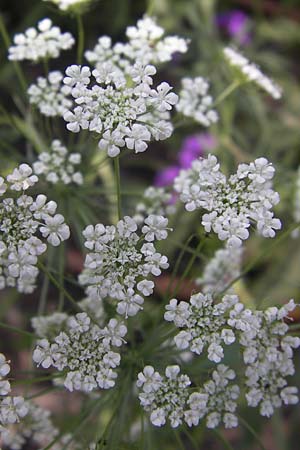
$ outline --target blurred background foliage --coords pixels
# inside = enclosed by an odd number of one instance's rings
[[[133,24],[146,12],[154,15],[169,34],[177,34],[191,39],[190,51],[164,66],[158,77],[168,80],[177,90],[182,76],[204,76],[211,81],[213,95],[217,97],[232,82],[232,74],[222,57],[222,47],[228,43],[236,45],[253,61],[259,64],[264,72],[282,86],[284,93],[282,100],[275,102],[251,85],[236,90],[218,106],[220,121],[209,130],[217,142],[215,150],[226,173],[234,172],[237,164],[263,155],[275,164],[277,172],[275,183],[282,200],[276,211],[283,223],[283,229],[273,241],[254,237],[247,242],[244,265],[246,274],[236,287],[244,302],[267,305],[280,304],[291,298],[300,299],[300,239],[291,239],[289,229],[293,224],[293,197],[297,169],[300,164],[300,85],[300,7],[299,0],[116,0],[95,0],[90,10],[84,17],[86,50],[92,48],[100,35],[108,34],[114,41],[123,40],[126,26]],[[0,40],[0,92],[2,108],[0,114],[0,147],[1,169],[4,173],[24,159],[31,162],[50,140],[44,129],[45,124],[37,126],[24,94],[20,88],[12,63],[8,62],[4,42]],[[182,435],[185,449],[219,450],[224,448],[282,450],[297,450],[300,439],[300,414],[299,407],[278,411],[270,421],[263,419],[254,411],[247,410],[247,425],[223,434],[210,432],[201,427],[192,431],[192,439]],[[66,250],[54,250],[48,258],[53,269],[66,276],[65,286],[79,299],[82,294],[74,280],[82,264],[80,232],[87,223],[99,221],[109,222],[111,204],[103,195],[103,185],[91,175],[89,184],[77,195],[72,189],[44,188],[49,198],[57,199],[75,234],[72,242],[67,244]],[[128,154],[121,161],[123,189],[129,193],[123,196],[125,214],[131,214],[144,189],[153,183],[157,171],[176,163],[177,154],[186,136],[205,131],[198,125],[185,124],[177,129],[171,139],[152,145],[148,151],[137,156]],[[10,36],[36,24],[38,20],[48,16],[65,31],[77,35],[76,21],[66,14],[61,14],[55,7],[39,0],[0,0],[0,12]],[[56,306],[57,291],[41,278],[41,288],[33,295],[20,298],[17,293],[10,291],[0,294],[0,321],[25,329],[30,327],[30,317],[36,313],[36,306],[41,296],[47,296],[49,312]],[[199,233],[197,214],[184,214],[182,209],[173,219],[174,232],[163,248],[171,262],[170,273],[180,254],[180,248],[173,245],[183,243],[194,232]],[[20,372],[28,366],[30,343],[22,336],[3,331],[1,350],[9,354]],[[247,31],[249,39],[243,44],[222,27],[218,26],[218,16],[237,9],[247,15]],[[159,450],[163,441],[165,450],[179,449],[169,429],[148,431],[147,437],[151,450]],[[216,239],[209,238],[190,275],[190,282],[201,273],[204,264],[221,244]],[[90,141],[72,140],[69,150],[82,151],[87,174],[91,169],[91,160],[94,156]],[[75,61],[75,50],[59,60],[50,61],[50,69],[63,69]],[[29,84],[43,73],[40,66],[24,63],[23,67]],[[49,400],[57,414],[63,415],[59,391],[57,396]],[[181,258],[179,273],[183,272],[191,256],[187,254]],[[144,317],[145,327],[153,325],[150,306],[145,309],[150,318]],[[158,302],[162,295],[166,281],[162,279],[157,294]],[[195,286],[186,284],[186,290],[179,294],[184,299]],[[78,411],[75,394],[74,406],[67,406],[75,418]],[[120,448],[140,448],[132,445],[119,444]],[[65,125],[59,123],[56,128],[61,133]],[[300,373],[299,351],[295,358]],[[234,348],[228,357],[235,361]],[[111,177],[104,169],[101,177]],[[203,360],[198,370],[204,371]],[[165,366],[167,361],[163,360],[157,363]],[[12,122],[6,114],[15,117]],[[293,381],[300,386],[299,379]],[[240,414],[245,417],[243,407]]]

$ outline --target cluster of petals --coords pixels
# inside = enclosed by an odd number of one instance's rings
[[[53,201],[47,202],[47,197],[41,194],[34,198],[23,193],[38,181],[38,177],[32,174],[32,168],[26,164],[22,164],[4,179],[0,176],[0,194],[2,198],[0,204],[0,288],[17,286],[19,292],[31,293],[34,289],[36,278],[38,274],[37,262],[38,256],[45,252],[47,248],[46,241],[53,246],[57,246],[63,241],[69,238],[70,234],[69,228],[64,221],[64,217],[60,214],[56,214],[57,204]]]
[[[192,118],[197,122],[206,127],[208,127],[218,121],[218,114],[213,108],[213,98],[208,94],[209,88],[209,84],[203,77],[198,77],[194,78],[182,78],[182,89],[179,93],[179,100],[175,108],[183,115],[187,117]]]
[[[187,402],[189,407],[185,412],[185,421],[190,426],[196,426],[203,417],[206,416],[206,426],[209,428],[216,428],[223,421],[225,428],[232,428],[238,426],[238,420],[235,413],[240,392],[239,386],[232,383],[236,376],[233,370],[220,363],[211,375],[211,379],[204,384],[203,387],[190,395]]]
[[[0,353],[0,437],[2,438],[7,431],[7,429],[10,425],[20,421],[28,412],[28,408],[25,401],[23,397],[19,396],[11,396],[11,386],[9,381],[5,377],[9,374],[10,370],[10,364],[2,353]]]
[[[123,338],[127,334],[127,329],[125,325],[115,319],[111,319],[105,327],[101,328],[97,325],[93,323],[86,313],[79,313],[74,316],[70,316],[66,321],[64,329],[55,337],[51,339],[44,338],[37,341],[37,345],[33,353],[33,360],[37,365],[47,369],[51,366],[62,372],[64,385],[69,391],[80,390],[85,392],[89,392],[97,388],[108,389],[113,388],[117,374],[115,370],[120,364],[120,354],[112,350],[112,348],[119,347],[125,342]]]
[[[22,33],[15,35],[13,41],[14,45],[9,48],[9,60],[29,60],[35,62],[42,59],[55,58],[59,57],[61,50],[68,50],[74,45],[75,41],[71,34],[68,32],[62,33],[59,27],[55,26],[52,26],[52,21],[48,18],[46,18],[38,22],[37,29],[32,27],[26,30],[24,34]]]
[[[53,3],[58,6],[59,9],[63,11],[74,10],[74,11],[81,7],[85,6],[91,2],[91,0],[42,0],[45,1]]]
[[[76,167],[81,163],[81,153],[69,153],[66,147],[58,140],[52,140],[50,151],[40,153],[37,161],[33,163],[33,170],[36,175],[43,175],[47,181],[53,184],[56,184],[60,182],[67,185],[73,183],[80,185],[83,183],[83,175],[78,171],[76,171]]]
[[[156,72],[155,67],[150,65],[145,66],[137,62],[130,70],[126,77],[121,73],[116,72],[114,68],[101,68],[91,71],[89,67],[72,65],[67,68],[64,83],[71,88],[71,94],[75,103],[74,108],[65,112],[64,119],[67,123],[67,129],[75,133],[79,132],[81,129],[90,131],[100,135],[99,148],[107,152],[110,157],[118,156],[122,148],[128,148],[136,153],[143,152],[147,149],[150,139],[162,140],[171,136],[173,129],[170,120],[170,112],[178,99],[177,95],[171,91],[171,86],[166,82],[160,83],[156,89],[150,88],[153,83],[152,77]]]
[[[139,395],[140,402],[145,411],[150,412],[150,420],[152,424],[159,427],[165,425],[167,420],[170,420],[171,427],[176,428],[184,422],[189,426],[195,426],[199,424],[200,419],[206,416],[206,424],[208,428],[215,428],[223,421],[226,428],[236,427],[238,423],[235,413],[240,390],[237,385],[231,384],[236,375],[233,370],[222,364],[221,364],[212,372],[210,380],[205,383],[201,388],[193,389],[194,392],[190,393],[189,388],[191,381],[187,375],[180,374],[180,368],[178,365],[168,366],[165,371],[165,376],[161,376],[152,366],[145,366],[142,373],[141,371],[138,375],[137,385],[142,391]]]
[[[245,376],[246,374],[246,399],[249,406],[254,407],[259,406],[260,414],[269,417],[273,414],[275,409],[283,405],[294,404],[298,402],[297,387],[287,385],[286,377],[294,374],[295,370],[292,358],[294,349],[300,347],[300,338],[294,336],[288,335],[289,326],[284,320],[289,321],[288,315],[296,306],[292,299],[287,304],[280,308],[275,307],[271,307],[263,311],[252,311],[245,308],[240,302],[236,305],[235,310],[231,312],[229,324],[234,327],[240,332],[239,341],[243,349],[243,359],[246,366]]]
[[[140,223],[144,220],[146,216],[152,215],[167,216],[175,213],[176,209],[175,205],[172,202],[172,194],[162,187],[158,187],[150,186],[144,192],[143,196],[141,200],[136,206],[134,219]]]
[[[24,450],[33,446],[38,449],[43,449],[51,445],[51,450],[63,450],[66,446],[71,450],[82,450],[84,444],[78,440],[75,441],[70,433],[64,434],[53,424],[50,410],[41,407],[29,400],[26,400],[25,404],[28,411],[25,417],[23,417],[17,422],[5,427],[1,434],[1,441],[3,450]],[[88,447],[84,446],[88,450],[96,450],[96,444],[92,443]]]
[[[243,55],[233,48],[231,47],[225,47],[223,50],[224,55],[229,64],[240,71],[243,75],[248,81],[253,82],[265,91],[275,99],[277,100],[281,98],[282,94],[281,88],[270,79],[270,78],[263,74],[259,67],[255,64],[251,62]]]
[[[201,290],[204,294],[209,293],[213,295],[217,295],[228,289],[229,286],[240,276],[243,251],[243,247],[233,247],[229,248],[224,248],[217,250],[210,261],[205,265],[202,276],[195,280],[196,284],[201,286]]]
[[[165,376],[161,376],[152,366],[144,366],[143,372],[138,373],[137,387],[143,390],[139,395],[140,402],[145,411],[150,412],[150,420],[152,424],[159,427],[165,425],[167,419],[169,420],[172,427],[176,428],[182,423],[184,416],[188,394],[187,387],[192,383],[187,375],[180,374],[180,367],[176,365],[166,367]]]
[[[50,417],[50,411],[42,408],[30,401],[26,401],[25,403],[27,410],[26,416],[21,420],[6,428],[1,437],[2,438],[3,450],[21,450],[26,448],[30,445],[36,445],[39,449],[47,447],[56,437],[59,433],[59,431],[53,424]]]
[[[272,189],[272,179],[276,170],[266,158],[259,158],[249,164],[239,164],[237,173],[227,178],[220,170],[220,166],[216,157],[210,154],[207,158],[199,158],[193,162],[191,169],[182,170],[174,183],[174,188],[180,195],[180,199],[185,205],[186,210],[191,211],[201,208],[209,212],[202,215],[202,224],[207,232],[214,231],[220,240],[225,241],[228,247],[238,247],[242,245],[242,241],[249,237],[249,228],[251,224],[256,224],[258,234],[267,238],[273,238],[276,230],[281,229],[281,221],[273,216],[272,207],[279,202],[279,194]]]
[[[65,112],[72,106],[72,101],[69,97],[71,89],[67,86],[63,85],[62,81],[63,79],[63,74],[59,71],[53,71],[49,73],[47,78],[42,77],[38,77],[36,83],[31,85],[27,91],[30,103],[36,106],[42,114],[48,117],[62,117]]]
[[[172,299],[166,307],[165,320],[173,322],[175,326],[182,329],[175,337],[174,340],[177,347],[182,350],[188,349],[197,354],[200,355],[207,346],[208,359],[218,364],[223,359],[224,355],[222,344],[231,345],[235,340],[235,335],[228,323],[227,324],[230,311],[238,301],[238,297],[234,295],[225,295],[220,303],[214,304],[212,296],[209,294],[198,293],[191,296],[189,303],[182,301],[178,303],[177,299]]]
[[[188,46],[188,40],[177,36],[165,36],[165,30],[156,23],[155,19],[145,15],[143,18],[138,20],[136,26],[131,26],[127,27],[126,32],[127,42],[123,43],[119,42],[113,45],[110,36],[103,36],[99,38],[97,44],[94,49],[85,53],[86,59],[98,69],[104,67],[113,66],[116,71],[124,72],[137,61],[144,65],[151,64],[160,64],[171,60],[174,54],[182,53],[186,53]]]
[[[91,299],[104,299],[108,297],[117,300],[117,312],[126,317],[136,315],[142,308],[144,297],[152,294],[154,286],[153,281],[149,280],[149,276],[157,276],[161,274],[161,270],[169,267],[167,257],[157,252],[153,241],[166,239],[168,232],[168,219],[162,216],[151,215],[145,218],[140,231],[137,222],[127,215],[114,226],[105,226],[99,223],[95,226],[89,225],[83,232],[85,239],[85,247],[90,250],[86,257],[83,271],[78,278],[82,285],[87,286],[86,293]]]

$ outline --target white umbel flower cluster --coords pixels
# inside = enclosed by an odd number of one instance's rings
[[[50,418],[50,411],[44,409],[27,400],[25,404],[28,410],[27,416],[20,421],[20,422],[8,427],[2,435],[3,450],[21,450],[26,448],[31,445],[38,445],[39,450],[40,449],[47,447],[59,433],[59,431],[53,424]]]
[[[225,241],[227,247],[238,247],[242,245],[242,241],[249,237],[248,227],[252,224],[256,224],[258,234],[267,238],[275,237],[275,230],[281,229],[281,221],[273,216],[272,207],[279,202],[279,194],[272,189],[271,181],[276,170],[266,158],[259,158],[249,164],[239,164],[237,173],[227,178],[220,170],[220,166],[216,157],[210,154],[207,158],[200,158],[193,162],[191,169],[181,171],[174,183],[174,188],[180,195],[180,199],[185,205],[186,210],[193,211],[200,208],[209,212],[202,216],[202,224],[207,232],[214,231],[220,240]]]
[[[127,329],[125,325],[112,318],[104,329],[93,323],[86,313],[79,313],[74,316],[69,317],[66,324],[65,330],[61,332],[53,339],[49,340],[44,338],[38,341],[33,354],[33,361],[44,368],[54,367],[59,371],[63,371],[64,386],[70,391],[78,390],[89,392],[97,388],[110,389],[115,385],[115,381],[117,374],[113,369],[117,368],[120,363],[120,354],[112,350],[112,348],[119,347],[125,342],[123,338],[127,334]]]
[[[44,175],[45,179],[52,184],[56,184],[60,182],[67,185],[73,183],[80,185],[83,183],[83,177],[81,173],[74,168],[81,163],[81,154],[77,153],[69,153],[66,147],[58,140],[53,140],[51,144],[51,150],[48,152],[42,152],[38,157],[38,161],[33,163],[33,169],[35,174],[40,175]]]
[[[65,112],[72,106],[72,102],[69,96],[71,91],[70,87],[62,85],[63,75],[60,71],[51,71],[47,78],[42,77],[38,77],[36,84],[32,84],[27,91],[30,103],[36,105],[36,106],[42,114],[48,117],[62,117]]]
[[[212,108],[213,100],[212,96],[208,94],[209,86],[208,81],[201,77],[194,78],[182,78],[182,89],[179,93],[179,101],[176,106],[177,111],[187,117],[193,118],[197,122],[206,127],[208,127],[218,121],[218,113]]]
[[[168,418],[172,427],[176,428],[182,423],[188,397],[188,392],[187,388],[191,383],[189,376],[180,374],[180,368],[177,364],[166,368],[164,377],[154,370],[153,366],[145,366],[142,372],[138,374],[137,386],[143,390],[139,395],[140,402],[143,408],[150,413],[150,420],[152,424],[159,427],[165,424]]]
[[[271,307],[263,311],[251,311],[247,309],[240,303],[236,305],[235,310],[231,314],[231,318],[228,323],[240,331],[239,341],[243,349],[243,358],[246,365],[246,397],[248,405],[252,407],[259,406],[260,414],[269,417],[274,414],[274,409],[282,406],[282,404],[296,404],[298,401],[298,388],[291,386],[287,386],[286,377],[294,374],[295,371],[292,359],[293,355],[293,349],[300,347],[300,338],[292,336],[287,334],[289,327],[282,319],[288,320],[288,315],[296,306],[293,300],[289,300],[291,301],[281,308]]]
[[[195,280],[196,284],[201,286],[201,290],[204,294],[208,293],[216,295],[224,291],[233,281],[239,277],[241,270],[242,257],[243,251],[243,247],[231,247],[217,250],[212,258],[204,268],[203,275]]]
[[[48,316],[36,316],[31,319],[31,325],[36,335],[41,338],[52,338],[56,336],[63,328],[69,316],[65,313],[60,312],[56,312]]]
[[[62,33],[59,27],[55,26],[52,26],[52,21],[48,18],[46,18],[38,22],[37,29],[32,27],[26,30],[24,34],[22,33],[15,35],[13,40],[14,45],[9,48],[9,60],[28,60],[36,62],[39,60],[59,57],[61,50],[68,50],[74,45],[75,41],[71,34],[68,32]]]
[[[248,81],[253,82],[265,91],[275,99],[277,100],[281,98],[282,94],[281,88],[270,79],[270,78],[263,74],[259,67],[255,64],[250,62],[246,57],[237,51],[233,48],[229,47],[225,47],[223,50],[224,55],[229,64],[235,68],[239,70]]]
[[[32,174],[32,168],[26,164],[22,164],[4,179],[0,176],[0,194],[2,198],[0,204],[0,288],[16,286],[19,292],[31,293],[34,289],[36,278],[38,274],[37,262],[38,256],[46,251],[48,245],[39,238],[45,238],[50,245],[57,246],[63,241],[69,238],[70,234],[69,228],[64,222],[64,217],[60,214],[56,214],[57,204],[53,201],[47,202],[47,197],[41,194],[34,198],[23,193],[38,181],[38,177]],[[10,191],[12,194],[3,196]]]
[[[208,359],[218,364],[224,358],[223,344],[230,345],[235,341],[235,335],[232,329],[227,324],[230,311],[238,301],[237,296],[231,295],[225,295],[219,304],[214,305],[213,300],[210,294],[203,295],[202,292],[191,296],[189,303],[182,301],[179,304],[176,299],[172,299],[166,307],[165,320],[174,322],[175,326],[182,329],[175,337],[174,340],[177,347],[182,350],[188,349],[199,355],[203,352],[204,348],[207,347],[208,355]]]
[[[100,135],[99,148],[107,152],[110,157],[118,156],[122,148],[132,149],[136,153],[143,152],[147,149],[149,140],[162,140],[171,136],[173,129],[170,120],[170,113],[178,98],[176,94],[171,92],[172,88],[168,83],[164,82],[158,85],[156,89],[150,88],[153,82],[152,77],[156,72],[155,66],[144,66],[137,62],[128,74],[127,79],[123,75],[116,72],[114,68],[106,70],[94,69],[91,75],[90,67],[73,65],[67,68],[64,83],[72,88],[72,93],[75,103],[75,108],[64,113],[64,118],[67,123],[67,129],[75,133],[87,129]]]
[[[63,11],[74,10],[75,10],[84,6],[85,6],[93,0],[42,0],[45,1],[53,3],[58,6],[59,9]]]
[[[129,42],[112,44],[111,38],[107,36],[100,37],[97,44],[93,50],[85,53],[85,58],[99,70],[103,67],[113,67],[115,71],[125,71],[137,61],[144,65],[151,64],[157,65],[171,60],[175,53],[186,53],[188,48],[188,40],[177,36],[165,36],[165,30],[156,24],[155,19],[145,16],[137,22],[136,26],[129,26],[126,30],[126,36]]]
[[[28,412],[28,408],[25,401],[23,397],[19,396],[11,396],[11,386],[9,381],[5,377],[9,374],[10,370],[10,366],[9,361],[7,361],[4,355],[0,352],[0,437],[2,438],[7,431],[7,429],[10,425],[20,421]]]
[[[235,414],[237,406],[237,401],[239,397],[240,390],[238,385],[232,384],[232,380],[235,379],[235,372],[231,369],[221,363],[213,372],[209,381],[207,381],[199,391],[191,393],[187,402],[190,408],[185,411],[185,421],[189,426],[198,425],[200,419],[206,416],[206,426],[209,428],[216,428],[222,421],[226,428],[232,428],[238,426],[238,420]]]
[[[176,209],[175,205],[172,204],[172,193],[167,192],[165,188],[159,187],[149,186],[145,191],[142,199],[136,206],[136,212],[134,218],[138,223],[142,223],[147,215],[153,215],[167,216],[175,213]]]
[[[144,221],[140,237],[137,233],[138,226],[135,220],[128,216],[118,222],[116,226],[105,226],[99,223],[95,227],[90,225],[82,232],[86,240],[85,245],[90,251],[86,257],[83,271],[79,278],[80,283],[86,287],[87,296],[93,299],[104,299],[108,297],[117,300],[117,312],[126,317],[136,315],[142,308],[144,297],[153,294],[154,283],[148,279],[151,275],[156,276],[160,275],[162,269],[168,268],[168,259],[156,251],[153,241],[166,239],[168,231],[168,220],[162,216],[149,215]]]

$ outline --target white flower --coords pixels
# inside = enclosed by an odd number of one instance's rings
[[[202,224],[207,232],[213,231],[218,234],[219,239],[226,242],[227,247],[236,248],[241,246],[243,241],[249,237],[248,229],[251,223],[256,223],[258,233],[265,237],[275,237],[275,229],[281,229],[280,220],[273,217],[271,208],[279,202],[279,195],[271,189],[271,179],[274,174],[274,167],[264,158],[259,158],[248,165],[243,163],[238,167],[237,174],[231,175],[228,179],[220,172],[217,158],[213,154],[205,158],[200,158],[194,161],[191,169],[181,171],[174,184],[175,190],[180,193],[180,198],[189,212],[199,208],[209,211],[202,216]]]
[[[201,354],[206,346],[208,351],[208,359],[217,363],[221,361],[224,355],[222,344],[231,345],[235,340],[235,335],[229,327],[227,321],[229,314],[231,310],[238,300],[236,296],[224,296],[221,303],[214,305],[212,298],[209,294],[204,295],[199,293],[191,296],[190,303],[182,302],[178,304],[176,299],[172,299],[166,307],[167,311],[164,316],[165,320],[174,322],[175,326],[183,329],[175,336],[174,340],[177,347],[183,350],[188,348],[193,352],[197,354]]]
[[[68,153],[67,147],[66,149],[58,139],[51,142],[51,150],[48,152],[44,152],[40,153],[37,161],[33,163],[33,169],[36,174],[39,175],[43,174],[48,182],[55,184],[61,182],[64,184],[68,184],[72,183],[79,184],[83,184],[83,178],[81,173],[75,171],[75,166],[81,163],[81,155],[78,153]]]
[[[45,1],[49,1],[55,4],[63,11],[67,11],[69,10],[78,11],[78,8],[86,7],[91,1],[92,0],[42,0]]]
[[[153,291],[154,283],[147,278],[152,275],[159,276],[162,270],[168,267],[167,258],[156,251],[153,243],[145,243],[145,237],[137,234],[138,228],[135,220],[126,215],[123,220],[119,221],[116,226],[104,226],[98,223],[94,228],[91,224],[82,232],[86,239],[85,246],[91,251],[86,255],[85,267],[79,278],[81,284],[87,287],[86,291],[88,296],[93,299],[103,299],[107,297],[117,300],[117,312],[126,317],[135,315],[141,310],[144,299],[141,294],[148,297]]]
[[[143,371],[138,374],[137,386],[143,390],[139,395],[141,404],[145,410],[150,412],[150,420],[154,426],[161,426],[165,424],[167,419],[169,419],[172,427],[175,428],[181,424],[184,417],[184,412],[188,395],[187,387],[192,383],[187,375],[180,375],[180,369],[178,365],[167,366],[164,378],[150,366],[145,366]]]
[[[30,60],[35,62],[41,59],[50,58],[57,58],[60,54],[61,50],[65,50],[69,49],[74,45],[75,41],[70,33],[61,33],[60,27],[52,26],[52,21],[47,18],[38,23],[38,29],[32,28],[27,29],[24,34],[19,34],[15,35],[13,41],[15,45],[11,46],[9,49],[9,54],[8,58],[11,60]]]
[[[125,141],[127,148],[136,150],[135,151],[135,153],[143,152],[147,149],[147,145],[145,141],[149,141],[151,139],[151,135],[147,128],[145,126],[137,124],[134,124],[127,134],[128,137],[125,138]]]
[[[145,240],[149,242],[151,242],[155,240],[162,240],[166,239],[168,234],[167,227],[168,223],[168,219],[162,216],[159,216],[151,214],[144,221],[145,225],[142,228],[142,232],[145,236]]]
[[[201,286],[201,289],[203,293],[219,294],[227,288],[233,281],[240,276],[241,262],[243,251],[243,247],[232,247],[217,250],[211,260],[205,266],[201,277],[196,279],[196,284]]]
[[[1,197],[0,208],[0,287],[3,288],[7,286],[12,287],[16,286],[19,292],[31,293],[34,289],[38,273],[37,264],[38,256],[46,252],[47,246],[40,238],[39,234],[48,238],[49,242],[56,245],[69,237],[69,228],[64,222],[63,216],[55,214],[57,206],[53,201],[47,202],[46,196],[41,194],[34,198],[23,192],[38,182],[38,177],[32,174],[32,168],[26,164],[22,164],[6,177],[7,187],[5,194]],[[52,230],[48,229],[51,223]]]
[[[179,101],[175,108],[185,116],[194,118],[193,119],[197,122],[206,127],[218,121],[218,115],[216,111],[210,108],[213,102],[212,96],[208,95],[209,83],[201,77],[193,78],[182,78],[182,89],[179,94]]]
[[[120,364],[120,355],[111,349],[112,346],[120,347],[127,330],[124,324],[118,322],[113,318],[104,329],[94,325],[85,313],[80,313],[75,316],[70,316],[66,324],[65,330],[51,340],[43,339],[37,342],[37,346],[34,351],[33,358],[37,364],[41,364],[45,368],[52,366],[60,371],[64,371],[64,385],[69,391],[78,390],[88,392],[98,387],[108,389],[114,386],[117,375],[113,370]]]
[[[147,149],[149,141],[166,139],[172,132],[169,112],[177,100],[176,94],[169,92],[172,88],[165,82],[161,83],[156,90],[148,87],[154,83],[151,77],[156,71],[155,66],[136,64],[125,73],[115,65],[114,61],[107,62],[103,61],[99,67],[92,71],[86,66],[82,67],[73,65],[67,68],[64,80],[67,88],[71,89],[71,93],[74,100],[74,107],[65,112],[63,116],[67,124],[67,129],[76,133],[83,129],[87,129],[100,135],[99,148],[107,152],[110,157],[116,157],[124,146],[138,153],[143,152]],[[111,42],[106,39],[101,39],[98,44],[106,55]]]
[[[68,226],[64,222],[64,218],[61,214],[57,214],[53,217],[46,218],[45,223],[46,226],[41,226],[40,230],[43,236],[48,239],[46,240],[54,246],[59,246],[60,242],[65,240],[70,237],[70,230]]]
[[[282,95],[282,91],[280,87],[274,83],[274,82],[261,72],[260,68],[255,64],[250,62],[249,60],[234,49],[230,47],[225,47],[223,50],[225,57],[229,64],[238,69],[239,69],[246,79],[253,82],[271,95],[275,99],[280,99]]]
[[[12,173],[7,176],[7,182],[10,183],[10,189],[12,190],[19,191],[23,190],[24,191],[31,187],[32,186],[38,181],[38,177],[36,175],[32,175],[32,170],[30,166],[26,164],[21,164],[19,167],[14,169]]]
[[[36,105],[39,110],[43,115],[51,117],[61,116],[72,106],[72,102],[69,97],[70,91],[70,87],[62,85],[63,74],[58,71],[53,71],[49,73],[47,78],[39,77],[37,79],[37,83],[30,85],[27,92],[29,96],[30,103]]]

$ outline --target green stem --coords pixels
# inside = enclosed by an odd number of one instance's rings
[[[181,450],[185,450],[185,448],[183,444],[179,434],[177,430],[174,430],[174,434],[177,442],[179,446],[178,450],[181,449]]]
[[[155,0],[148,0],[148,2],[147,13],[146,11],[147,16],[152,16],[154,12],[155,2]]]
[[[242,84],[240,80],[234,80],[216,99],[213,104],[212,107],[214,107],[221,103],[223,101],[235,90]]]
[[[262,450],[266,450],[266,448],[262,442],[260,438],[256,432],[248,422],[240,416],[239,415],[239,420],[243,425],[253,436],[256,440],[258,444],[261,448]]]
[[[48,292],[49,288],[49,278],[44,273],[44,277],[38,308],[37,315],[40,316],[44,314],[45,313],[47,297]],[[53,256],[53,248],[51,247],[48,254],[47,268],[48,272],[50,270]]]
[[[187,265],[185,270],[177,284],[176,284],[172,297],[176,297],[176,296],[182,285],[182,283],[189,273],[197,257],[205,242],[205,237],[201,240],[200,240],[196,249],[196,251],[191,257]]]
[[[171,286],[172,288],[173,283],[178,271],[181,261],[188,248],[191,241],[196,235],[194,234],[192,234],[186,241],[182,248],[180,253],[177,259],[168,284],[165,297],[164,299],[165,301],[168,299],[169,299],[170,292]],[[197,252],[195,252],[196,254],[197,257]]]
[[[34,333],[29,332],[7,324],[3,322],[0,322],[0,328],[4,328],[14,332],[16,332],[20,334],[23,334],[32,338],[34,337],[34,338],[36,337]]]
[[[120,175],[120,167],[119,158],[118,156],[114,158],[114,164],[115,178],[117,194],[117,204],[118,218],[120,221],[122,217],[121,204],[121,194]]]
[[[39,260],[38,265],[38,267],[46,274],[49,279],[57,288],[61,293],[62,291],[64,295],[75,308],[80,312],[84,312],[80,307],[76,301],[66,290],[56,279]]]
[[[64,242],[62,242],[60,247],[59,260],[59,281],[60,285],[64,286],[64,278],[65,258],[65,249]],[[64,291],[60,291],[59,294],[58,311],[62,311],[63,310],[64,302]]]
[[[215,429],[212,430],[212,431],[218,438],[222,443],[227,450],[234,450],[230,443],[229,442],[222,434],[222,433]]]
[[[17,61],[13,61],[13,65],[17,76],[23,91],[27,92],[27,86],[28,86],[24,75],[20,65]],[[0,15],[0,34],[2,35],[3,39],[4,42],[7,49],[11,46],[11,42],[7,31],[5,25],[2,15]]]
[[[77,57],[77,62],[80,66],[82,63],[84,47],[84,28],[81,14],[77,14],[76,17],[77,21],[78,37]]]

